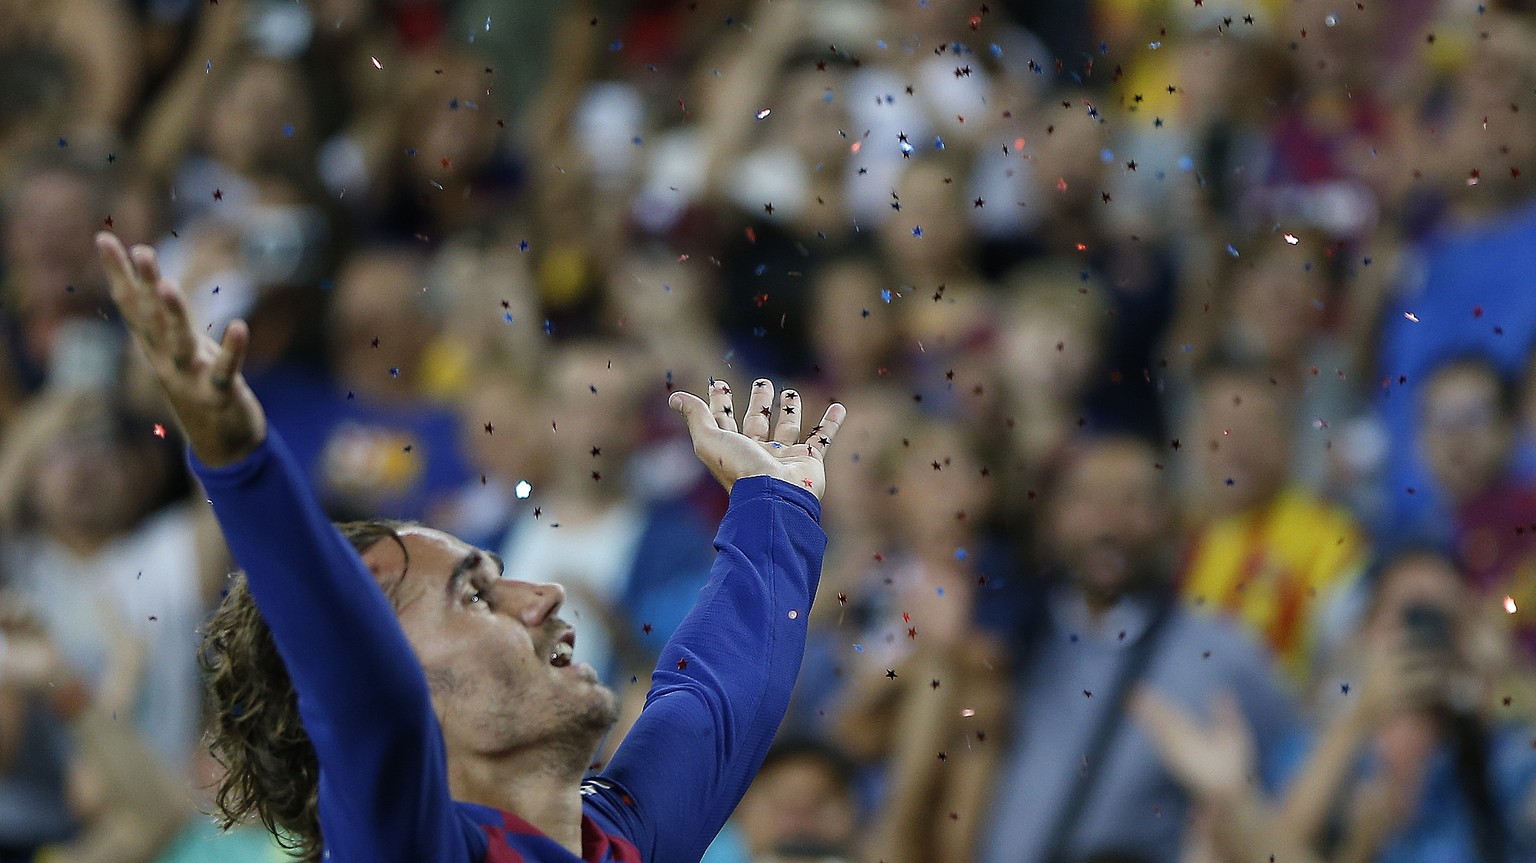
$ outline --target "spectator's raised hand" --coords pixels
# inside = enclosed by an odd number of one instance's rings
[[[724,381],[711,381],[708,403],[687,392],[673,392],[668,404],[686,418],[696,455],[729,492],[736,480],[752,476],[772,476],[807,489],[820,498],[825,490],[824,454],[846,417],[846,409],[840,404],[830,405],[817,425],[801,440],[802,401],[798,393],[788,389],[779,396],[778,424],[773,424],[774,387],[770,381],[760,378],[753,383],[746,414],[739,431],[731,387]]]
[[[1183,710],[1146,687],[1141,687],[1129,701],[1129,709],[1153,740],[1164,764],[1190,794],[1204,800],[1221,800],[1251,793],[1249,786],[1255,765],[1255,746],[1252,734],[1234,696],[1223,694],[1215,702],[1210,723],[1204,727]]]
[[[161,277],[154,250],[144,245],[126,251],[117,236],[105,231],[97,235],[97,246],[110,283],[112,299],[167,395],[195,455],[208,466],[217,467],[236,462],[262,442],[267,430],[263,410],[240,372],[249,341],[249,331],[243,321],[234,321],[224,331],[222,344],[200,329],[189,319],[187,299],[175,281]]]

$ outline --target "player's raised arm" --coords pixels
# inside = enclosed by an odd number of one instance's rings
[[[732,390],[724,381],[711,381],[708,403],[688,393],[673,393],[670,405],[685,416],[696,454],[732,496],[716,538],[717,559],[700,599],[662,651],[645,708],[605,771],[593,782],[594,796],[632,836],[647,860],[696,861],[741,798],[761,764],[783,718],[799,670],[826,539],[819,525],[819,497],[825,490],[824,457],[847,413],[841,404],[832,404],[814,427],[802,432],[802,399],[791,390],[779,395],[777,423],[773,421],[775,393],[769,380],[752,383],[745,415],[737,415]]]
[[[290,765],[286,756],[276,765],[283,793],[275,793],[253,775],[241,791],[249,809],[272,819],[305,842],[306,859],[319,859],[320,823],[325,825],[324,843],[333,860],[406,861],[468,861],[472,855],[448,794],[442,746],[425,677],[386,597],[357,552],[324,515],[295,460],[268,427],[260,405],[240,372],[249,336],[244,322],[233,322],[218,343],[190,319],[185,294],[159,272],[154,251],[142,245],[126,251],[116,236],[103,232],[96,241],[116,305],[167,396],[192,450],[194,465],[297,695],[298,712],[315,757],[308,765]],[[261,690],[254,679],[233,723],[257,728],[257,711],[281,709],[286,700]],[[241,765],[257,764],[277,751],[269,735],[255,733],[239,739],[242,752],[225,754]],[[215,665],[255,645],[215,644]]]

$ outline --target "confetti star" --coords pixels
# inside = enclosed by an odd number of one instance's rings
[[[897,678],[897,672],[893,669],[887,669],[886,674],[887,679],[893,680]]]

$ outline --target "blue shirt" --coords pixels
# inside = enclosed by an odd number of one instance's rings
[[[1387,449],[1385,472],[1386,509],[1378,525],[1388,536],[1409,539],[1427,536],[1448,540],[1449,506],[1423,461],[1415,428],[1425,380],[1440,362],[1463,355],[1484,355],[1508,376],[1519,377],[1536,340],[1536,201],[1472,226],[1443,228],[1418,248],[1420,266],[1411,283],[1387,305],[1382,327],[1377,405],[1393,445]]]
[[[740,799],[764,758],[784,714],[802,657],[808,620],[826,540],[818,524],[820,503],[809,492],[777,479],[758,476],[737,481],[715,540],[717,559],[695,606],[662,651],[644,710],[607,767],[583,784],[582,854],[579,858],[514,814],[450,799],[445,749],[423,672],[385,596],[347,540],[326,519],[290,453],[274,430],[257,450],[237,464],[215,469],[193,463],[299,694],[299,713],[320,761],[319,816],[327,850],[335,863],[571,863],[680,863],[698,860]]]
[[[978,858],[986,863],[1044,863],[1052,829],[1066,804],[1065,793],[1091,756],[1105,760],[1068,835],[1064,857],[1076,860],[1111,851],[1133,851],[1138,858],[1163,863],[1177,861],[1190,809],[1190,798],[1163,764],[1153,741],[1133,718],[1126,716],[1105,752],[1089,753],[1090,739],[1112,700],[1115,681],[1151,623],[1153,604],[1144,597],[1127,596],[1095,622],[1078,590],[1062,587],[1048,597],[1042,630],[1021,662],[1014,717]],[[1261,754],[1292,733],[1297,719],[1289,698],[1278,688],[1267,654],[1228,621],[1174,605],[1139,681],[1188,712],[1205,718],[1217,694],[1232,693],[1253,730]]]

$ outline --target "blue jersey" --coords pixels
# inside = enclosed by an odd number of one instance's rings
[[[327,521],[294,460],[274,430],[257,450],[237,464],[211,470],[192,459],[236,560],[245,569],[251,589],[296,688],[301,718],[320,765],[319,815],[325,847],[333,863],[601,863],[681,863],[698,860],[742,796],[764,757],[786,710],[803,655],[808,619],[826,540],[819,526],[819,503],[812,493],[767,476],[739,480],[715,539],[717,558],[698,600],[662,652],[642,714],[603,771],[583,784],[583,847],[580,859],[513,813],[455,801],[449,795],[444,746],[425,677],[385,595],[346,539]]]

